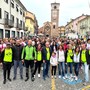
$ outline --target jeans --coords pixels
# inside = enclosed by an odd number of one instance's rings
[[[89,65],[86,63],[85,63],[81,66],[83,66],[84,74],[85,83],[86,82],[90,81],[89,80]]]
[[[72,62],[70,63],[65,64],[65,73],[66,75],[68,71],[68,67],[70,67],[70,74],[72,74],[72,67],[73,63]]]
[[[74,71],[76,76],[80,75],[79,74],[79,65],[81,64],[77,63],[74,63]]]
[[[48,60],[47,59],[45,63],[43,63],[43,76],[44,78],[49,75],[48,74],[48,73],[50,65],[50,61]]]
[[[15,79],[17,75],[17,69],[19,65],[20,72],[20,76],[23,77],[23,65],[21,60],[14,60],[14,75]]]
[[[63,62],[58,62],[58,69],[59,75],[65,76],[65,63]]]

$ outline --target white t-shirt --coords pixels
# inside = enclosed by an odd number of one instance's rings
[[[53,57],[51,56],[50,60],[50,64],[53,66],[57,66],[57,62],[58,64],[57,60],[58,62],[57,57],[58,56]]]
[[[63,49],[61,52],[59,49],[58,54],[58,61],[60,62],[64,62],[65,61],[65,57]]]
[[[80,52],[77,56],[76,53],[74,53],[74,57],[73,58],[74,62],[78,63],[79,61],[80,63]]]

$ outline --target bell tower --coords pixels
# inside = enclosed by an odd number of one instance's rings
[[[55,3],[51,3],[51,20],[53,27],[53,29],[57,29],[59,24],[59,9],[60,3],[56,3],[56,0]]]

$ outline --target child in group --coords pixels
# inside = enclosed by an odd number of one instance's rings
[[[58,62],[57,60],[57,56],[55,52],[53,52],[51,58],[50,58],[51,70],[51,74],[53,79],[53,75],[56,79],[56,70]]]

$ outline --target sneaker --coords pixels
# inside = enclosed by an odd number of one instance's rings
[[[38,74],[39,79],[40,78],[40,74]]]
[[[31,78],[32,83],[35,79],[34,77],[31,77]]]
[[[43,76],[43,80],[46,80],[45,76],[44,78]]]
[[[6,80],[5,81],[4,79],[3,84],[6,84]]]
[[[8,78],[9,81],[12,81],[10,80],[12,79]]]
[[[85,87],[87,85],[85,81],[83,84]]]
[[[65,79],[65,77],[62,78]]]
[[[78,79],[77,75],[75,78],[76,82]]]
[[[35,74],[34,77],[35,79]]]
[[[49,75],[46,76],[49,78]]]
[[[16,77],[14,77],[13,80],[16,80]]]
[[[56,76],[54,76],[55,78],[56,80]]]
[[[23,80],[23,77],[21,75],[21,80]]]
[[[53,76],[50,77],[53,78]]]
[[[61,78],[61,75],[59,75],[59,78]]]
[[[70,76],[71,77],[73,77],[71,73]]]
[[[66,74],[65,76],[66,80],[68,77]]]
[[[29,80],[28,76],[25,80],[25,82]]]

